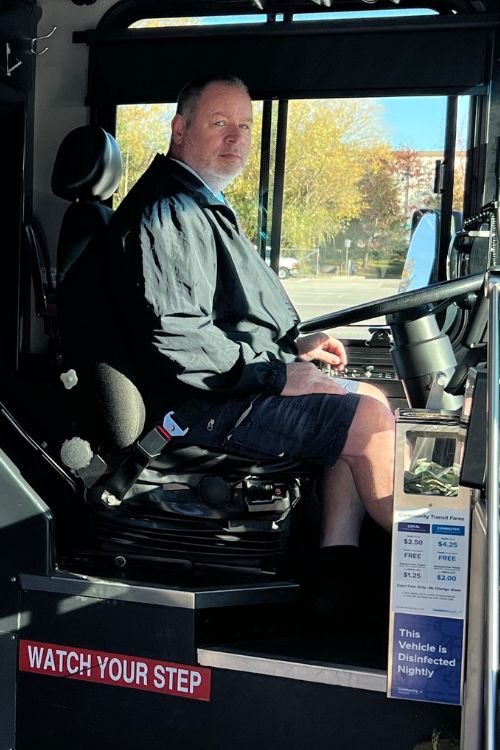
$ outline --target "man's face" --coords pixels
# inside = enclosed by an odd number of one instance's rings
[[[176,115],[172,122],[172,133],[171,154],[185,163],[198,173],[216,194],[242,171],[247,161],[251,143],[252,105],[249,96],[237,85],[215,82],[206,87],[195,104],[194,109],[185,116]]]

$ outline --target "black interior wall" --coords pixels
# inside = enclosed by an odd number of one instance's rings
[[[31,40],[37,35],[37,25],[42,12],[35,2],[10,1],[0,3],[0,183],[0,254],[2,289],[0,295],[0,318],[2,325],[0,336],[0,376],[8,375],[18,367],[22,320],[21,312],[23,292],[26,297],[26,285],[21,282],[23,259],[21,255],[21,236],[23,222],[31,215],[32,172],[33,90],[34,86],[35,58],[31,53]]]

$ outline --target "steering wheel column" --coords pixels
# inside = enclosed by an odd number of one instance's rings
[[[299,324],[299,333],[308,333],[348,325],[384,315],[393,332],[394,344],[392,355],[396,372],[402,381],[410,405],[416,408],[435,407],[434,403],[428,403],[428,397],[437,380],[443,380],[438,385],[443,395],[443,402],[438,406],[448,409],[457,409],[457,398],[442,392],[457,365],[449,337],[440,331],[435,315],[436,311],[456,300],[475,298],[483,283],[484,273],[473,275],[436,283],[425,287],[369,302],[308,320]],[[440,373],[444,373],[442,378],[435,378]]]
[[[438,379],[438,385],[441,390],[447,385],[455,370],[457,362],[448,336],[440,330],[435,316],[427,305],[409,311],[399,312],[387,315],[386,319],[392,330],[394,345],[390,351],[395,371],[403,386],[409,405],[415,408],[426,408],[428,401],[431,390]]]

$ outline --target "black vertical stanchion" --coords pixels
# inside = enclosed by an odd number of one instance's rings
[[[258,223],[258,248],[260,256],[265,259],[268,239],[268,214],[269,192],[269,180],[271,137],[272,103],[270,100],[263,101],[263,109],[261,139],[261,156],[259,182]]]
[[[276,145],[276,156],[273,198],[272,219],[271,256],[271,267],[277,274],[279,269],[279,259],[281,236],[282,216],[284,189],[286,150],[288,100],[280,100],[278,107],[277,138]]]
[[[456,130],[458,96],[449,96],[447,100],[446,127],[445,132],[444,163],[445,167],[442,188],[441,216],[439,233],[438,260],[439,265],[438,274],[439,279],[446,279],[447,252],[451,237],[451,220],[453,205]]]

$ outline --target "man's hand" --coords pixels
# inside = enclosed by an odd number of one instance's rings
[[[320,393],[324,394],[328,393],[345,395],[346,391],[340,386],[335,383],[333,379],[322,374],[312,362],[297,362],[286,365],[287,381],[281,393],[282,396],[297,396],[315,393]]]
[[[338,340],[322,332],[318,332],[301,337],[296,342],[299,352],[299,359],[304,362],[309,362],[316,361],[328,363],[338,371],[342,371],[347,363],[347,358],[345,349],[342,343]]]

